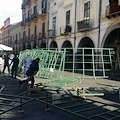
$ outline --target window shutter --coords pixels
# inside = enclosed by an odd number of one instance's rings
[[[120,5],[120,0],[118,0],[118,5]]]
[[[44,10],[45,8],[44,13],[46,13],[47,5],[47,0],[43,0],[45,1],[45,6]]]

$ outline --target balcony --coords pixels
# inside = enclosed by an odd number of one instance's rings
[[[116,17],[118,14],[120,17],[120,6],[116,3],[112,3],[114,4],[110,4],[109,6],[106,6],[106,16],[109,20],[111,17]]]
[[[77,28],[78,32],[82,32],[90,30],[90,23],[89,19],[85,19],[87,20],[78,21],[77,24]]]
[[[31,21],[31,18],[26,18],[25,22],[27,23]]]
[[[35,13],[31,15],[31,19],[39,18],[38,17],[38,13]]]
[[[56,33],[55,30],[52,29],[48,31],[48,34],[49,38],[53,38],[56,37]]]
[[[60,34],[63,35],[69,35],[67,34],[71,33],[72,29],[70,25],[66,25],[66,28],[65,26],[61,27],[60,28]]]
[[[41,16],[45,16],[46,14],[46,10],[47,9],[43,8],[41,9],[40,9],[38,13],[40,17]]]
[[[21,26],[25,26],[26,24],[26,22],[25,21],[21,21]]]
[[[26,5],[24,2],[21,6],[21,9],[25,9]]]
[[[27,0],[26,3],[26,5],[30,5],[31,4],[31,0]]]

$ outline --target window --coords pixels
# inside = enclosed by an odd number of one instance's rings
[[[12,44],[12,36],[10,36],[10,44]]]
[[[16,34],[16,40],[18,40],[18,34]]]
[[[25,5],[26,1],[27,0],[24,0],[23,4],[24,3]]]
[[[28,31],[28,38],[30,41],[30,28]]]
[[[66,12],[66,25],[70,24],[70,10]]]
[[[85,20],[89,20],[90,18],[90,1],[84,4],[84,18]]]
[[[19,41],[21,38],[21,33],[19,33]]]
[[[23,31],[23,40],[25,40],[26,33],[27,32]]]
[[[42,0],[42,4],[41,9],[42,7],[42,13],[46,13],[47,4],[47,0]]]
[[[25,22],[26,18],[26,14],[23,14],[23,22]]]
[[[31,18],[31,10],[29,10],[28,13],[28,18]]]
[[[34,33],[35,31],[34,36],[35,34],[34,38],[37,39],[37,26],[35,26],[35,30]]]
[[[13,36],[13,42],[14,40],[14,34]]]
[[[53,32],[54,30],[53,34],[55,37],[56,29],[56,17],[54,17],[53,20]]]
[[[45,23],[42,23],[42,38],[45,38]]]
[[[34,13],[37,13],[37,6],[38,5],[34,6]]]

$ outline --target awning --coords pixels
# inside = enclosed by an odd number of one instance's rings
[[[2,44],[0,44],[0,51],[3,51],[1,50],[6,51],[12,51],[14,49],[12,48]]]

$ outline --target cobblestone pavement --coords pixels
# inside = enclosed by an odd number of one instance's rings
[[[0,115],[0,120],[82,120],[82,118],[76,116],[69,113],[63,111],[54,107],[50,106],[50,111],[46,111],[46,104],[44,104],[40,102],[36,101],[32,101],[32,102],[25,104],[22,109],[23,109],[23,112],[19,112],[19,107],[2,115]],[[7,71],[5,71],[5,74],[0,76],[0,84],[4,85],[5,87],[3,91],[1,92],[4,94],[14,95],[18,95],[19,91],[21,90],[21,86],[19,85],[19,81],[23,78],[17,77],[17,79],[11,78],[11,76],[7,74]],[[85,79],[85,80],[78,84],[78,87],[108,87],[115,86],[120,87],[120,83],[119,79],[96,79],[98,80],[92,79]],[[117,106],[120,108],[120,102],[118,94],[109,95],[93,97],[86,97],[92,100],[96,100],[96,101],[105,103]],[[41,83],[41,81],[45,81],[44,79],[36,78],[35,79],[36,83]],[[35,94],[31,94],[32,98],[37,97],[33,95]],[[3,66],[1,66],[0,65],[1,69],[3,69]],[[112,106],[111,108],[108,109],[112,109]],[[104,119],[99,119],[101,120],[103,120]],[[108,120],[110,120],[109,117]],[[94,119],[97,120],[99,120],[98,119]],[[73,87],[75,86],[74,84]],[[70,74],[69,72],[68,74]]]

